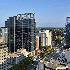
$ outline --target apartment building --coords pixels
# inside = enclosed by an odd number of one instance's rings
[[[1,28],[2,33],[3,41],[7,42],[8,40],[7,36],[8,38],[8,28],[2,27]]]
[[[2,38],[3,42],[7,42],[8,41],[7,37],[8,39],[8,28],[2,27],[0,28],[1,30],[0,31],[1,31],[0,35],[3,39]]]
[[[51,41],[52,41],[51,37],[52,33],[50,32],[48,31],[50,30],[40,30],[39,33],[36,33],[36,36],[39,36],[39,47],[42,46],[51,46]]]
[[[0,70],[8,70],[8,62],[7,64],[8,60],[8,50],[7,43],[5,42],[3,42],[3,37],[0,37]]]

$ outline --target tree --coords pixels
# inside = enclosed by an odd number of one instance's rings
[[[46,51],[48,49],[50,48],[47,46],[40,46],[40,49]],[[44,49],[45,49],[45,50],[44,50]]]
[[[29,54],[27,58],[26,58],[21,61],[19,62],[21,63],[16,64],[15,63],[11,69],[14,70],[18,70],[16,69],[20,70],[24,70],[22,69],[25,68],[31,64],[34,59],[30,54]]]
[[[61,36],[59,36],[61,35],[57,36],[58,41],[61,41]]]
[[[49,47],[48,46],[44,46],[44,48],[46,51]]]
[[[47,54],[49,53],[45,53],[45,56],[49,55]]]
[[[18,64],[14,64],[12,68],[10,69],[15,70],[16,70],[18,66]]]
[[[40,46],[40,50],[43,50],[44,46]]]
[[[41,53],[42,58],[43,57],[45,56],[45,52],[43,50]]]
[[[59,47],[59,43],[57,43],[58,48]]]

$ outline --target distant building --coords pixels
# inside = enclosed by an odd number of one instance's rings
[[[52,35],[50,31],[49,33],[49,30],[42,30],[40,31],[38,32],[40,33],[36,33],[36,36],[40,37],[39,38],[39,47],[42,46],[51,46],[51,40],[52,42],[51,35]]]
[[[5,22],[5,27],[9,28],[8,33],[9,33],[8,36],[8,45],[9,51],[13,52],[17,51],[17,49],[23,48],[27,49],[25,50],[30,52],[35,50],[36,48],[36,37],[35,33],[36,29],[35,31],[36,25],[35,18],[34,17],[34,13],[26,13],[24,14],[17,14],[17,16],[9,17],[10,18],[6,21]]]
[[[1,28],[1,34],[2,32],[3,41],[8,43],[8,28],[2,27]]]
[[[57,38],[60,34],[61,38],[61,40],[64,35],[64,32],[60,30],[53,30],[52,33],[52,45],[55,46],[56,46],[58,42]]]
[[[51,41],[52,41],[51,37],[52,33],[50,32],[48,31],[50,30],[40,30],[39,33],[41,33],[41,45],[43,46],[47,46],[45,45],[50,46],[51,46]]]

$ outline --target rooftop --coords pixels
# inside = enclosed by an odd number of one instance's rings
[[[25,50],[27,49],[22,48],[22,49],[17,50],[17,52],[11,53],[9,53],[9,56],[15,57],[19,57],[20,55],[26,53],[24,54],[28,54],[29,53]]]
[[[62,62],[59,60],[51,58],[51,60],[59,61]]]
[[[63,68],[67,66],[60,65],[50,62],[42,60],[40,62],[44,64],[49,65],[49,66],[57,68],[58,67],[63,67]]]

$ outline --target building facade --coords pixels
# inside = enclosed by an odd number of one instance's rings
[[[24,48],[17,50],[17,52],[11,53],[13,54],[9,53],[8,58],[8,63],[11,64],[15,64],[13,63],[17,64],[21,61],[27,57],[28,57],[28,53],[29,54],[26,50],[27,49],[22,49]]]
[[[40,34],[41,46],[51,46],[51,40],[52,42],[51,35],[52,35],[50,31],[49,33],[49,30],[40,30],[39,32]]]
[[[36,36],[36,47],[38,50],[39,46],[39,36]]]
[[[8,62],[7,64],[8,60],[8,50],[7,43],[5,42],[3,42],[3,37],[0,37],[0,70],[8,70]]]
[[[67,22],[65,29],[66,27],[66,37],[65,35],[66,43],[66,47],[64,48],[70,48],[70,17],[67,17],[66,20],[66,24]]]
[[[4,42],[8,42],[8,29],[9,28],[1,27],[1,31],[3,39]]]
[[[9,31],[8,38],[8,43],[9,51],[13,52],[17,51],[17,49],[23,48],[27,49],[25,50],[30,52],[35,50],[36,46],[36,37],[35,32],[36,24],[34,16],[34,13],[26,13],[24,14],[17,14],[17,16],[12,17],[8,17],[10,18],[6,21],[5,22],[5,27],[9,28],[8,33]]]

